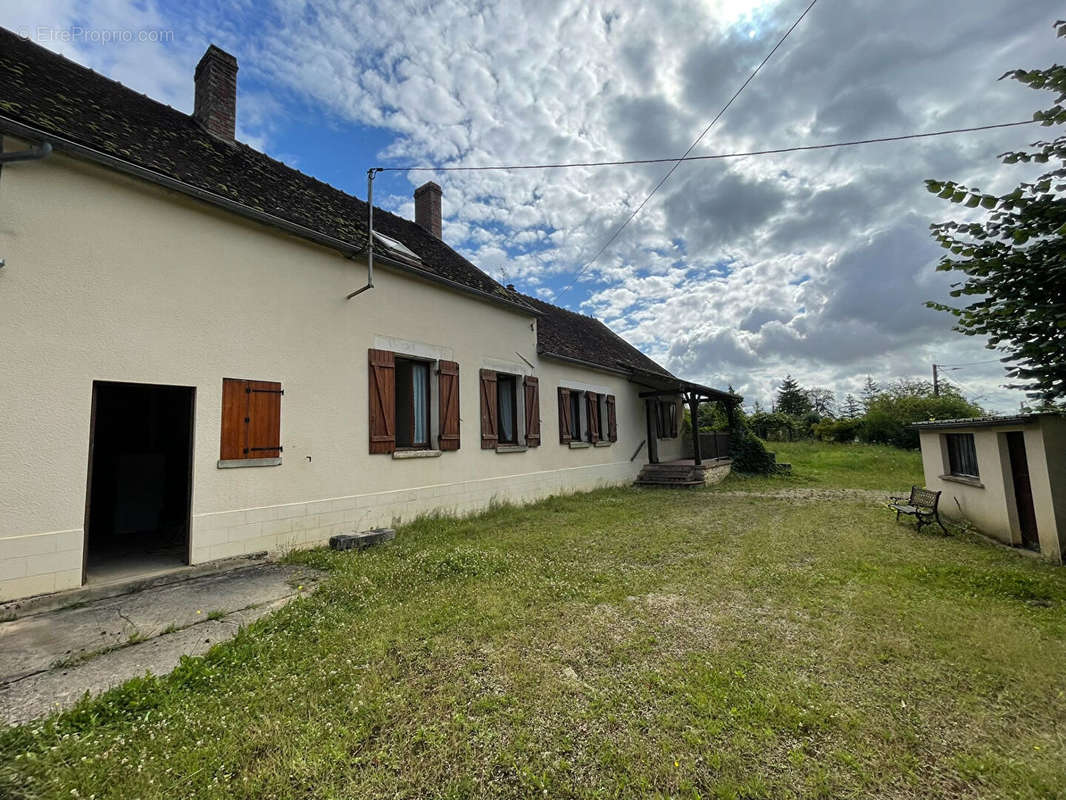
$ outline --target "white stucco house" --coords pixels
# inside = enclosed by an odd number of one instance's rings
[[[915,425],[919,433],[926,488],[942,492],[939,508],[941,514],[969,521],[982,532],[1006,544],[1038,551],[1046,558],[1061,563],[1066,552],[1066,417],[1055,413],[1033,413],[1007,416],[923,422]]]
[[[244,554],[322,544],[333,534],[392,524],[428,511],[471,512],[496,501],[526,501],[554,493],[632,482],[644,465],[681,457],[679,398],[736,403],[733,395],[679,379],[593,319],[545,303],[497,283],[441,240],[441,189],[431,182],[416,191],[416,222],[376,209],[371,238],[367,204],[235,141],[237,61],[212,45],[195,70],[195,113],[181,113],[0,29],[0,366],[0,601]],[[348,297],[366,283],[371,242],[376,269],[373,289]]]

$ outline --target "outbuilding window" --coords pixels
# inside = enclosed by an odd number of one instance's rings
[[[973,433],[962,433],[960,434],[945,434],[946,446],[949,464],[949,473],[954,476],[978,478],[979,473]]]

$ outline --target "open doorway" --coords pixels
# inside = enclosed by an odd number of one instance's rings
[[[106,581],[158,572],[189,563],[189,546],[193,425],[195,388],[185,387],[94,381],[93,390],[86,517],[85,581]]]

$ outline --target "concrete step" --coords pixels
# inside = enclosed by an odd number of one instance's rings
[[[153,575],[118,579],[113,581],[91,582],[77,588],[8,601],[0,604],[0,623],[24,617],[48,612],[151,589],[268,563],[267,551],[262,551],[193,565],[185,565]]]
[[[666,488],[674,488],[695,487],[705,485],[703,480],[668,481],[650,480],[638,480],[633,483],[638,486],[642,486]]]

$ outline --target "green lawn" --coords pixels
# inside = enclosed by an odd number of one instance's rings
[[[778,463],[790,463],[793,467],[793,475],[768,478],[744,478],[744,486],[736,486],[739,476],[732,477],[729,489],[744,488],[753,490],[763,488],[812,487],[868,489],[890,489],[897,493],[907,493],[913,484],[922,485],[924,480],[920,453],[883,445],[865,444],[838,444],[807,441],[793,442],[768,442],[766,448],[776,453]]]
[[[1066,571],[966,536],[919,535],[870,501],[811,502],[705,491],[613,489],[546,501],[524,509],[501,508],[468,520],[427,519],[404,527],[392,544],[360,553],[307,552],[295,558],[332,571],[321,588],[163,679],[138,680],[47,722],[0,732],[0,797],[228,798],[633,797],[1066,797],[1066,694]],[[798,468],[793,482],[829,480],[848,451],[818,453],[791,446],[777,450]],[[888,490],[913,481],[911,458],[885,474]],[[877,480],[868,476],[848,483],[862,488]],[[741,490],[749,483],[733,478],[725,486]]]

